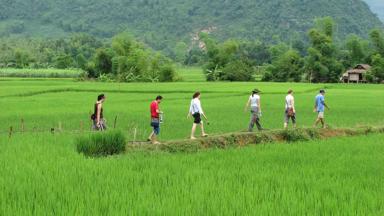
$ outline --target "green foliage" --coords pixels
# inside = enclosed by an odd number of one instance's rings
[[[349,35],[347,38],[345,45],[346,53],[345,51],[344,57],[342,53],[341,56],[341,62],[342,60],[344,66],[347,67],[354,67],[355,65],[367,62],[368,54],[369,49],[370,51],[369,42],[369,41],[364,40],[359,37],[356,35]]]
[[[367,77],[368,81],[378,83],[382,83],[384,80],[384,58],[379,54],[377,54],[372,57],[372,67],[368,73],[366,79]]]
[[[54,62],[55,60],[55,67],[59,69],[63,69],[71,67],[73,64],[73,60],[70,55],[64,54],[59,54],[56,58],[55,56]]]
[[[251,40],[257,38],[263,41],[270,42],[275,34],[287,42],[292,40],[297,32],[305,32],[310,28],[313,19],[318,17],[331,16],[336,20],[339,28],[336,36],[343,38],[347,35],[352,33],[362,36],[367,36],[366,30],[384,26],[363,1],[359,0],[352,3],[348,0],[322,0],[314,1],[292,0],[236,0],[222,1],[218,0],[212,1],[196,0],[188,2],[183,0],[145,1],[127,1],[123,0],[101,1],[71,0],[73,1],[47,0],[30,1],[20,0],[15,0],[11,2],[1,2],[0,15],[0,35],[6,36],[15,34],[29,36],[57,37],[75,33],[84,32],[98,37],[109,38],[125,30],[131,31],[136,38],[140,38],[156,50],[163,51],[166,55],[180,59],[179,50],[174,48],[177,42],[189,43],[191,35],[212,27],[214,35],[222,41],[232,38]],[[300,35],[300,39],[304,39],[304,35]]]
[[[311,138],[309,134],[308,134],[306,130],[284,130],[280,132],[279,131],[279,135],[283,138],[282,139],[287,142],[291,142],[306,141],[311,140]]]
[[[249,47],[250,42],[242,42],[233,40],[229,40],[221,44],[218,43],[206,34],[203,38],[206,45],[207,61],[206,65],[204,67],[207,79],[209,81],[225,80],[230,81],[252,81],[255,70],[256,62],[254,58],[258,55],[256,54],[251,55],[246,51]]]
[[[52,39],[38,39],[12,38],[2,38],[0,41],[0,46],[2,50],[0,53],[0,65],[4,65],[9,67],[28,68],[46,68],[53,67],[65,69],[66,68],[74,68],[74,67],[86,69],[88,63],[98,48],[102,47],[103,43],[99,40],[91,36],[83,34],[75,34],[68,38]]]
[[[96,51],[95,58],[95,70],[96,70],[98,75],[103,74],[107,74],[112,72],[112,59],[113,55],[111,50],[99,49]]]
[[[338,53],[335,44],[333,43],[334,27],[334,23],[332,19],[328,17],[321,19],[317,19],[316,24],[317,28],[311,29],[308,34],[311,42],[311,46],[308,50],[308,56],[306,57],[306,61],[305,68],[309,81],[314,82],[338,82],[339,79],[344,70],[343,65],[336,60]]]
[[[26,51],[20,50],[15,50],[14,57],[14,61],[16,68],[23,68],[27,66],[28,66],[31,61],[31,59],[30,55]]]
[[[384,55],[384,38],[383,33],[382,31],[378,29],[375,29],[370,32],[370,37],[373,44],[378,54]]]
[[[277,59],[273,61],[271,65],[267,67],[266,72],[263,77],[264,82],[265,81],[269,81],[286,82],[286,81],[293,82],[298,82],[302,80],[302,75],[303,71],[302,69],[304,64],[303,60],[300,55],[296,50],[289,50],[274,59]]]
[[[99,77],[99,81],[108,80],[115,80],[123,82],[169,82],[174,81],[176,77],[176,73],[171,60],[159,53],[157,53],[148,48],[143,44],[137,41],[128,33],[123,33],[115,36],[112,40],[111,46],[106,45],[106,47],[98,49],[94,59],[95,68],[89,67],[89,73],[94,77]]]
[[[26,69],[20,68],[22,69],[14,68],[0,68],[0,77],[18,77],[39,78],[78,78],[84,74],[84,71],[83,71],[79,69],[55,69],[51,68],[47,69]]]
[[[113,155],[122,153],[125,149],[126,142],[126,138],[121,131],[117,131],[111,130],[113,131],[101,132],[96,132],[89,135],[83,136],[76,139],[75,144],[76,142],[77,151],[87,156],[91,156],[93,157]]]

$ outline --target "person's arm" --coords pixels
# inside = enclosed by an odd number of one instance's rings
[[[261,99],[260,97],[258,101],[259,113],[263,112],[261,110]]]
[[[96,121],[96,125],[99,126],[100,122],[101,108],[101,103],[97,104]]]
[[[162,112],[157,104],[156,111],[157,114],[162,114]]]
[[[187,117],[188,120],[190,118],[192,114],[192,111],[193,107],[192,109],[193,104],[193,100],[190,105],[190,107]]]
[[[322,103],[328,110],[330,109],[328,105],[326,104],[324,99],[323,98]]]
[[[245,106],[244,111],[245,112],[247,112],[248,108],[250,105],[251,99],[249,98]]]
[[[296,113],[295,106],[295,101],[293,97],[292,100],[292,104],[293,112]]]
[[[198,103],[198,107],[201,115],[207,120],[208,120],[208,119],[205,114],[202,108],[200,100]]]
[[[317,101],[315,101],[314,109],[313,112],[316,112],[317,110]]]

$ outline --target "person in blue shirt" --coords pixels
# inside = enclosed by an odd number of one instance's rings
[[[325,102],[325,90],[320,90],[320,93],[316,96],[315,101],[314,113],[315,111],[318,115],[314,125],[314,127],[318,127],[316,126],[320,123],[322,124],[322,128],[326,128],[324,117],[324,114],[325,108],[330,109],[326,103]]]

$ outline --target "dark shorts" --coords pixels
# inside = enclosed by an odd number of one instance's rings
[[[293,124],[296,124],[296,113],[293,114],[293,116],[289,116],[288,114],[288,110],[286,110],[285,113],[285,123],[289,123],[289,119],[291,119]]]
[[[160,120],[155,118],[152,118],[151,121],[151,127],[153,127],[153,131],[155,135],[159,135],[160,133]]]
[[[201,124],[201,117],[200,113],[196,113],[194,114],[193,115],[195,125],[196,124]]]

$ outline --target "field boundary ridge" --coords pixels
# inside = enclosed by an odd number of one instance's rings
[[[327,129],[319,129],[309,128],[286,130],[276,130],[257,132],[252,133],[248,132],[241,132],[231,133],[193,140],[180,140],[165,142],[158,145],[155,145],[147,143],[129,143],[126,147],[126,152],[128,153],[136,151],[162,151],[172,153],[182,152],[191,153],[207,149],[223,149],[253,145],[275,143],[291,143],[303,141],[318,140],[322,140],[335,137],[341,137],[358,136],[379,133],[384,133],[384,126],[382,127],[367,127],[349,128]]]

